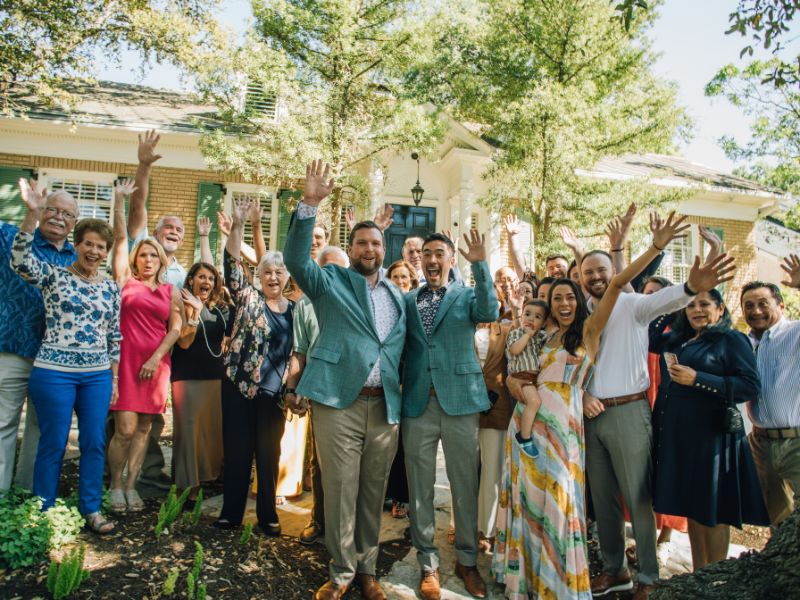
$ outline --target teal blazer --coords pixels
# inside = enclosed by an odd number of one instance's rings
[[[482,372],[474,348],[475,324],[495,321],[499,315],[498,302],[487,263],[482,261],[471,265],[475,289],[454,283],[450,284],[442,299],[434,321],[431,337],[426,336],[417,305],[417,297],[422,287],[406,295],[407,332],[403,384],[402,417],[417,417],[423,413],[429,400],[430,388],[434,388],[441,407],[449,415],[466,415],[488,410],[490,406]]]
[[[306,366],[296,392],[320,403],[336,408],[347,408],[355,401],[376,361],[380,356],[380,368],[389,423],[399,423],[401,402],[399,367],[406,334],[405,308],[401,291],[391,283],[387,286],[399,310],[398,323],[381,344],[376,331],[366,279],[356,271],[330,264],[322,268],[309,257],[315,218],[299,219],[294,213],[287,234],[284,252],[284,261],[293,278],[312,303],[319,325],[319,336],[307,356]]]

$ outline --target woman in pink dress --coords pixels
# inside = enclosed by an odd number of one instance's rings
[[[153,416],[164,412],[170,383],[170,351],[180,335],[182,320],[182,305],[178,289],[162,281],[167,265],[167,258],[159,243],[151,238],[141,240],[129,254],[125,220],[123,197],[115,197],[113,275],[122,292],[120,330],[123,336],[119,369],[118,398],[112,402],[110,409],[114,413],[115,431],[109,445],[108,454],[111,473],[111,509],[116,512],[143,510],[144,505],[135,488],[146,450]],[[123,486],[123,472],[127,464],[127,478]]]

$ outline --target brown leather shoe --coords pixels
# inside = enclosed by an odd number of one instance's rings
[[[360,588],[362,597],[366,600],[386,600],[386,597],[380,585],[373,575],[360,573],[356,575],[356,581]]]
[[[441,596],[440,583],[440,577],[439,568],[434,571],[423,571],[422,577],[420,583],[420,593],[423,599],[424,600],[440,600]]]
[[[602,596],[612,592],[632,590],[633,584],[629,572],[626,571],[623,575],[618,576],[614,576],[603,573],[591,580],[591,591],[593,596]]]
[[[329,580],[319,588],[313,597],[313,600],[338,600],[347,593],[348,586],[336,584],[335,582]]]
[[[649,596],[656,588],[656,586],[652,584],[639,584],[631,600],[648,600]]]
[[[475,566],[465,566],[456,561],[455,572],[458,577],[463,580],[466,589],[473,597],[480,598],[485,598],[487,593],[486,590],[486,585]]]

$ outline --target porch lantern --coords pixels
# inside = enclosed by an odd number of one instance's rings
[[[417,179],[416,183],[411,190],[412,198],[416,207],[420,205],[424,191],[424,190],[420,184],[419,177],[420,162],[418,153],[414,152],[411,154],[411,158],[417,162]]]

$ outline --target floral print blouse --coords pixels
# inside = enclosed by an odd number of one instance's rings
[[[229,254],[226,249],[224,253],[224,268],[225,282],[234,300],[235,314],[229,350],[225,358],[226,375],[242,395],[253,399],[259,391],[263,363],[268,352],[271,331],[266,313],[267,309],[266,300],[262,293],[254,287],[245,275],[241,262]]]
[[[33,234],[18,230],[11,247],[11,266],[25,281],[39,288],[43,296],[45,308],[45,333],[33,366],[62,371],[96,371],[108,369],[111,363],[119,363],[121,335],[119,325],[121,299],[119,289],[115,282],[109,279],[91,283],[84,280],[63,267],[55,266],[42,261],[32,252]]]

